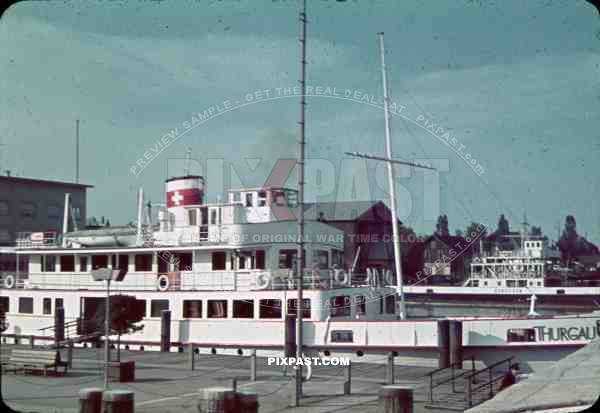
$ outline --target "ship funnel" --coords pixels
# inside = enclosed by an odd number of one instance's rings
[[[167,210],[174,219],[174,226],[186,226],[186,210],[191,206],[198,206],[203,205],[205,189],[205,181],[202,176],[194,175],[188,175],[181,177],[176,177],[166,180],[166,198]]]

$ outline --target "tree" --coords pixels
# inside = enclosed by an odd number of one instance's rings
[[[451,234],[449,234],[448,220],[447,215],[440,215],[437,222],[436,227],[436,235],[439,237],[447,237]]]
[[[491,247],[490,243],[487,239],[487,227],[480,223],[472,222],[466,229],[464,235],[468,242],[473,242],[473,250],[479,254],[482,254],[480,244],[483,244],[484,251],[490,251]]]

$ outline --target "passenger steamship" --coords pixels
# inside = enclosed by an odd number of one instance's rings
[[[92,271],[102,268],[111,269],[121,280],[110,285],[113,294],[134,295],[145,307],[144,329],[121,338],[121,346],[134,350],[158,350],[160,345],[162,311],[171,310],[170,332],[172,351],[191,342],[207,351],[234,352],[256,349],[267,354],[281,354],[286,337],[285,316],[298,314],[297,281],[293,270],[297,245],[296,233],[297,195],[295,190],[283,187],[270,187],[229,191],[226,202],[204,203],[205,183],[203,177],[187,175],[166,180],[166,205],[159,212],[159,226],[142,225],[143,194],[140,189],[137,227],[66,232],[58,236],[41,233],[21,234],[15,249],[16,255],[28,257],[28,267],[4,277],[0,299],[8,325],[3,339],[9,343],[23,336],[34,335],[37,342],[50,344],[55,339],[46,327],[51,326],[56,307],[64,307],[66,321],[93,318],[105,306],[106,282],[93,280]],[[402,358],[435,364],[439,353],[440,325],[437,319],[397,319],[397,289],[375,273],[357,274],[350,268],[342,269],[343,232],[325,223],[315,220],[305,222],[305,254],[311,266],[301,271],[304,293],[301,307],[305,325],[304,340],[305,351],[311,355],[344,353],[367,360],[375,353],[394,351]],[[456,318],[462,325],[461,339],[465,357],[473,356],[487,364],[513,354],[533,367],[560,358],[598,336],[600,312],[587,315],[521,318],[485,317]],[[69,212],[67,195],[63,228],[68,228]],[[76,345],[91,344],[81,337]]]

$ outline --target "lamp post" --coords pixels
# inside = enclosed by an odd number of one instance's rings
[[[104,387],[106,391],[109,387],[109,376],[110,354],[110,345],[109,341],[110,331],[110,281],[121,281],[125,275],[123,271],[108,269],[110,268],[99,268],[91,272],[94,281],[106,281],[106,294],[105,317],[105,351],[104,374]]]

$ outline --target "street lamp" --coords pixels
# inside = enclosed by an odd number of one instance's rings
[[[105,317],[105,342],[104,385],[105,389],[109,389],[109,374],[110,352],[109,335],[110,337],[110,281],[122,281],[125,275],[125,271],[119,270],[114,270],[107,268],[99,268],[91,272],[94,281],[106,281],[106,294]]]

